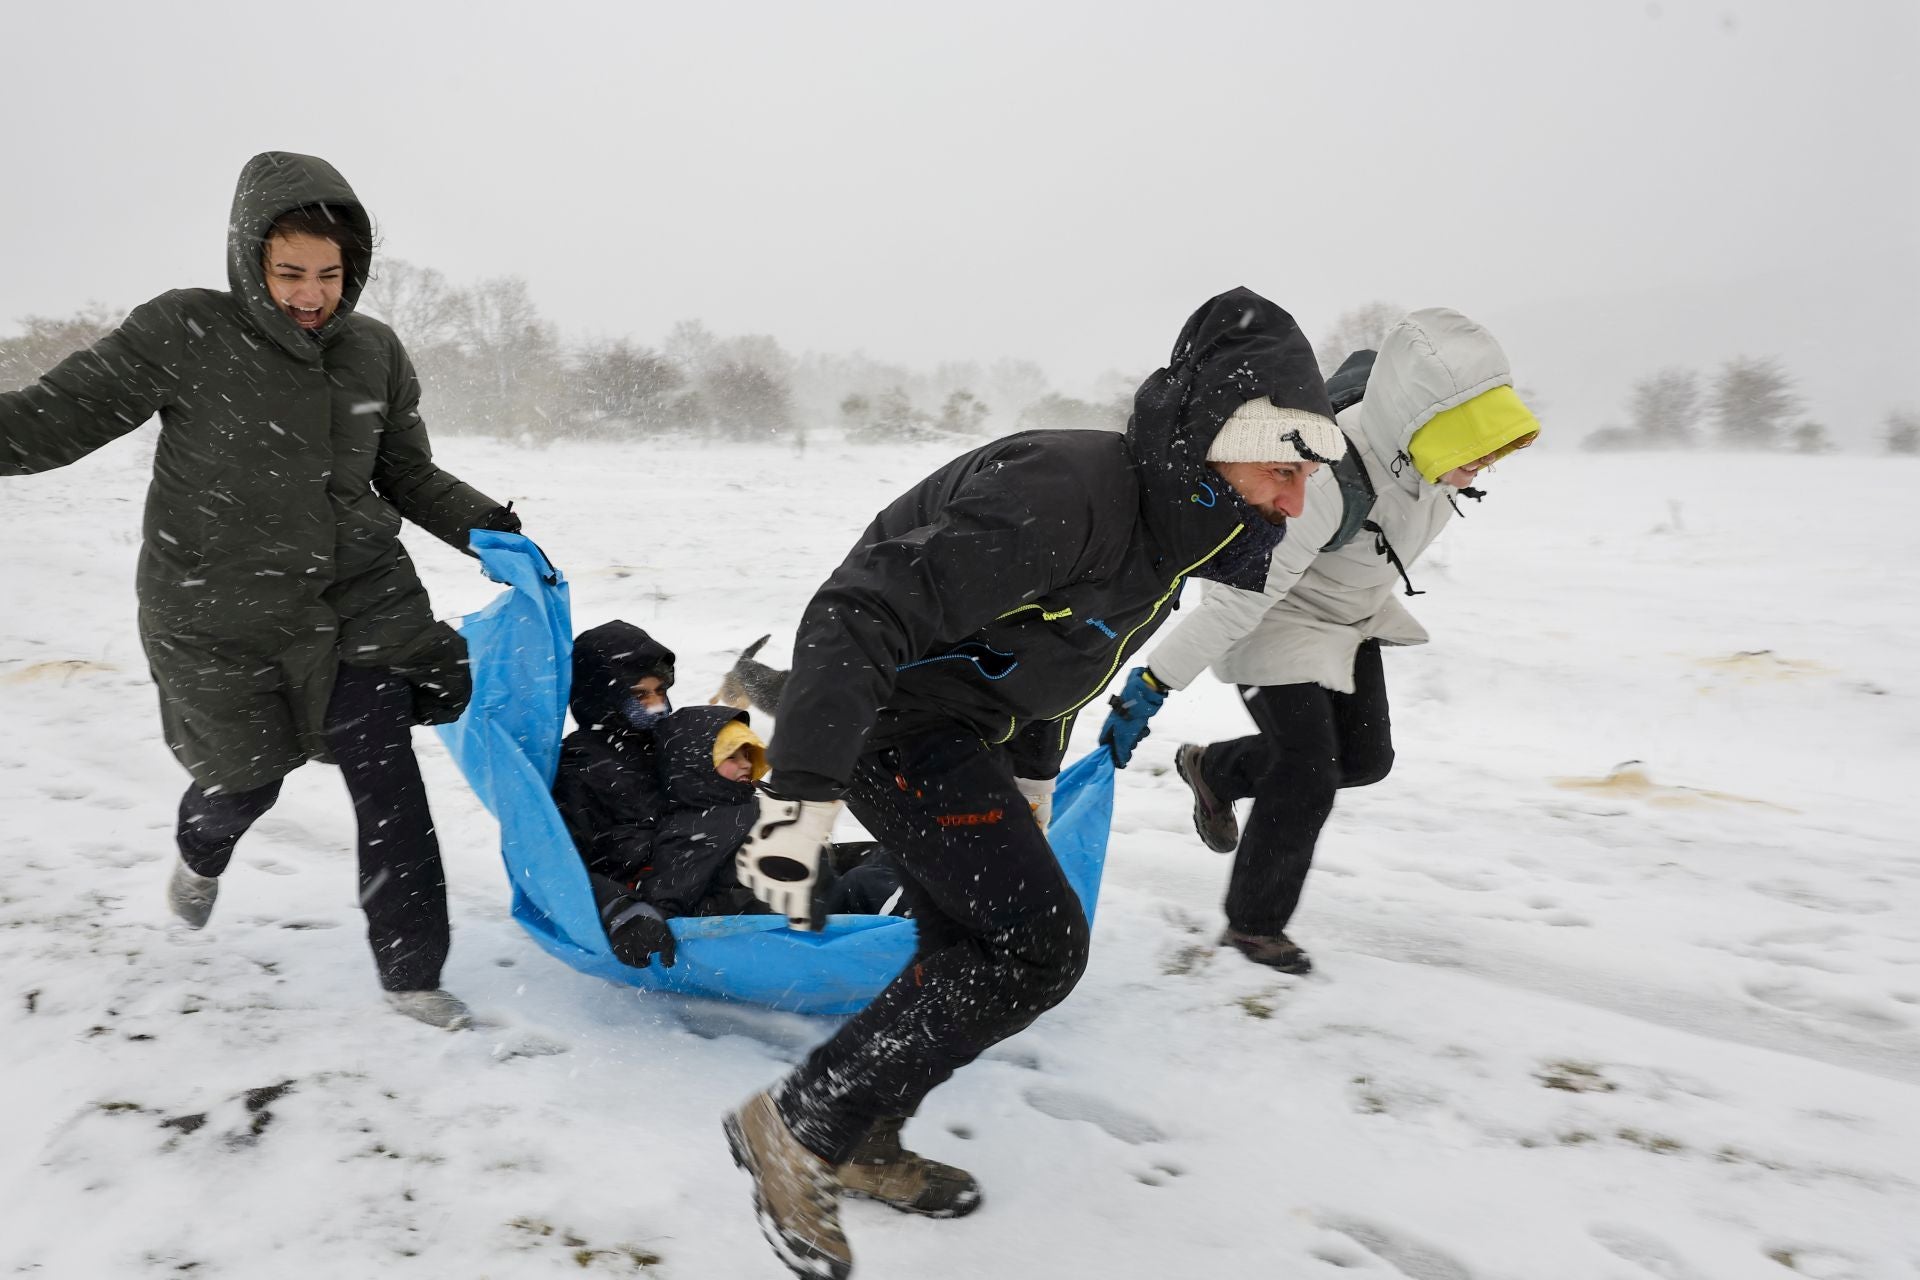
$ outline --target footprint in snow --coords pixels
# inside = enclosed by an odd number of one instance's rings
[[[1044,1069],[1042,1060],[1037,1052],[1025,1046],[1004,1042],[990,1048],[980,1056],[984,1059],[999,1062],[1019,1068],[1038,1072]]]
[[[763,1044],[787,1061],[797,1061],[823,1037],[817,1020],[809,1021],[771,1011],[737,1008],[708,1001],[690,1002],[676,1011],[681,1026],[690,1033],[703,1039],[716,1040],[730,1036],[740,1036]]]
[[[1913,1020],[1900,1011],[1887,1009],[1856,995],[1838,996],[1820,991],[1792,977],[1770,980],[1749,980],[1741,985],[1743,990],[1751,999],[1774,1008],[1858,1031],[1875,1032],[1903,1029],[1911,1025]]]
[[[496,1039],[491,1045],[490,1054],[495,1061],[503,1062],[518,1058],[529,1058],[559,1055],[570,1051],[570,1045],[536,1033],[519,1032]],[[476,1019],[474,1026],[485,1031],[491,1024]]]
[[[1868,1280],[1881,1272],[1864,1270],[1858,1257],[1833,1247],[1803,1242],[1774,1242],[1764,1246],[1764,1255],[1789,1273],[1821,1280]]]
[[[1630,1225],[1601,1223],[1589,1226],[1589,1235],[1605,1250],[1624,1261],[1635,1264],[1660,1280],[1700,1280],[1700,1273],[1687,1263],[1673,1246],[1648,1232]]]
[[[1783,878],[1774,880],[1750,882],[1748,887],[1759,893],[1783,902],[1833,914],[1854,915],[1876,914],[1891,909],[1892,904],[1888,901],[1862,898],[1845,898],[1822,892],[1802,881]]]
[[[1448,1254],[1405,1233],[1362,1219],[1339,1214],[1318,1213],[1314,1216],[1320,1225],[1350,1239],[1374,1256],[1386,1262],[1409,1280],[1474,1280],[1472,1272]],[[1351,1264],[1334,1258],[1325,1258],[1337,1265],[1346,1266]]]
[[[1055,1119],[1091,1123],[1119,1141],[1134,1145],[1165,1141],[1166,1135],[1154,1122],[1104,1099],[1067,1088],[1048,1086],[1037,1086],[1024,1091],[1024,1100],[1036,1110]]]

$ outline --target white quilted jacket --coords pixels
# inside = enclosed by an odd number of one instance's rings
[[[1329,467],[1311,476],[1303,515],[1289,523],[1263,591],[1244,591],[1207,582],[1200,606],[1163,637],[1147,663],[1157,679],[1183,689],[1208,667],[1223,682],[1258,686],[1314,682],[1339,692],[1353,692],[1353,659],[1361,642],[1372,638],[1387,644],[1422,644],[1429,636],[1401,602],[1402,579],[1379,546],[1380,536],[1363,529],[1338,551],[1319,552],[1340,524],[1341,497]],[[1413,312],[1383,339],[1362,402],[1340,415],[1340,424],[1362,459],[1377,493],[1371,516],[1405,566],[1412,565],[1454,514],[1451,487],[1423,482],[1406,453],[1411,436],[1433,416],[1513,379],[1506,357],[1490,333],[1454,310],[1430,309]]]

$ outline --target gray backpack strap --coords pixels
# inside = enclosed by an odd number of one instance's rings
[[[1368,522],[1375,497],[1374,487],[1350,438],[1346,452],[1332,467],[1342,498],[1342,517],[1335,534],[1322,548],[1323,552],[1336,550],[1348,543]],[[1373,350],[1359,350],[1350,354],[1326,384],[1330,400],[1337,414],[1362,401],[1376,355]]]

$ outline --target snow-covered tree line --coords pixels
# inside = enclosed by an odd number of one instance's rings
[[[789,353],[770,335],[719,335],[697,320],[680,321],[656,346],[626,338],[569,340],[538,307],[524,278],[501,276],[462,286],[431,267],[383,257],[358,307],[390,323],[405,342],[423,384],[423,403],[437,433],[474,433],[542,442],[574,438],[640,438],[659,435],[720,439],[785,439],[803,446],[809,429],[840,428],[856,444],[943,437],[962,443],[1021,427],[1120,427],[1131,402],[1131,382],[1085,401],[1053,390],[1043,369],[1031,361],[948,362],[926,371],[857,354]],[[22,386],[113,329],[121,314],[97,303],[66,317],[23,317],[18,335],[0,339],[0,390]]]

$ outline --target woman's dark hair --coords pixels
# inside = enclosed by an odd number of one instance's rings
[[[263,243],[277,236],[304,235],[332,241],[340,248],[344,262],[364,253],[366,247],[361,245],[351,223],[339,213],[324,204],[298,208],[277,218],[263,238]]]

